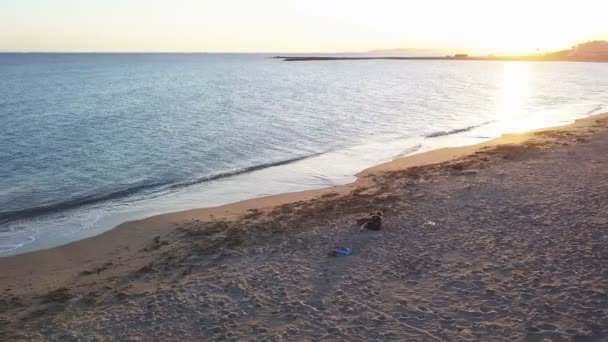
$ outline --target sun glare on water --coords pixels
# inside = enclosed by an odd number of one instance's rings
[[[530,103],[534,98],[534,93],[535,63],[529,62],[503,62],[501,79],[498,90],[495,97],[495,104],[494,109],[497,134],[510,133],[519,133],[546,126],[548,122],[555,122],[555,115],[545,115],[548,113],[538,113],[538,111],[530,111],[535,105]]]
[[[530,64],[526,62],[507,62],[503,64],[503,71],[502,80],[498,96],[496,102],[496,121],[500,124],[500,129],[504,132],[516,132],[525,130],[529,123],[526,117],[526,104],[529,98],[530,76]]]

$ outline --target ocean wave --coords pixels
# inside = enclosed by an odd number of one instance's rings
[[[16,220],[30,218],[72,209],[101,202],[118,199],[126,197],[147,191],[154,193],[164,190],[174,190],[202,183],[255,171],[271,167],[289,164],[323,154],[321,152],[308,155],[302,156],[274,162],[265,163],[243,168],[217,173],[211,175],[179,182],[146,182],[114,191],[105,193],[85,196],[74,197],[68,200],[39,206],[21,209],[5,211],[0,211],[0,223]]]
[[[601,104],[597,104],[599,105],[595,105],[594,108],[586,112],[585,115],[599,114],[600,113],[604,110],[604,106]]]
[[[402,151],[398,154],[393,157],[394,159],[399,158],[407,156],[420,150],[423,146],[422,144],[417,144],[413,146],[406,149]]]
[[[223,178],[234,176],[259,170],[272,167],[288,164],[307,159],[323,154],[325,152],[321,152],[293,158],[288,159],[279,161],[260,164],[248,167],[235,169],[228,171],[221,172],[210,175],[173,184],[170,187],[170,189],[176,189]]]
[[[444,131],[439,131],[428,134],[423,137],[428,138],[432,138],[450,135],[466,132],[495,122],[495,120],[491,120],[477,125],[474,125],[462,128],[455,129]]]
[[[110,200],[125,197],[149,189],[161,187],[168,184],[167,182],[147,182],[105,193],[74,197],[67,200],[38,206],[14,210],[4,211],[0,211],[0,223],[19,219],[23,219],[71,209],[87,205]]]

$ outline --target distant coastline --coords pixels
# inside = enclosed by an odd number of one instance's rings
[[[521,55],[517,56],[503,55],[473,56],[463,53],[458,53],[446,56],[402,56],[388,55],[391,51],[408,53],[408,51],[417,51],[410,49],[402,49],[380,50],[384,56],[339,56],[335,57],[319,56],[275,56],[274,58],[282,59],[289,62],[298,61],[326,61],[349,60],[453,60],[476,61],[523,61],[546,62],[608,62],[608,41],[591,41],[574,46],[570,49],[542,54]]]
[[[536,56],[490,56],[486,57],[470,56],[455,56],[433,57],[424,57],[382,56],[365,57],[351,56],[338,57],[316,56],[274,56],[274,58],[289,62],[314,61],[333,61],[356,60],[448,60],[471,61],[519,61],[542,62],[593,62],[604,63],[608,62],[608,58],[570,58],[558,57]]]

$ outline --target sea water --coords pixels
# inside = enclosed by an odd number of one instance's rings
[[[608,63],[448,61],[397,61],[379,60],[355,61],[287,62],[258,54],[0,54],[0,257],[64,244],[104,232],[123,222],[174,211],[213,206],[267,195],[327,187],[351,182],[364,168],[401,156],[442,147],[476,143],[508,133],[562,124],[608,109]]]

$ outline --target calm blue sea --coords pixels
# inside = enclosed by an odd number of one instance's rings
[[[574,119],[608,110],[608,64],[445,61],[377,61],[285,62],[262,55],[220,54],[0,54],[0,257],[55,246],[98,234],[126,221],[177,210],[218,205],[265,195],[325,187],[352,182],[356,173],[369,166],[400,156],[441,147],[476,143],[501,134],[570,122]]]

